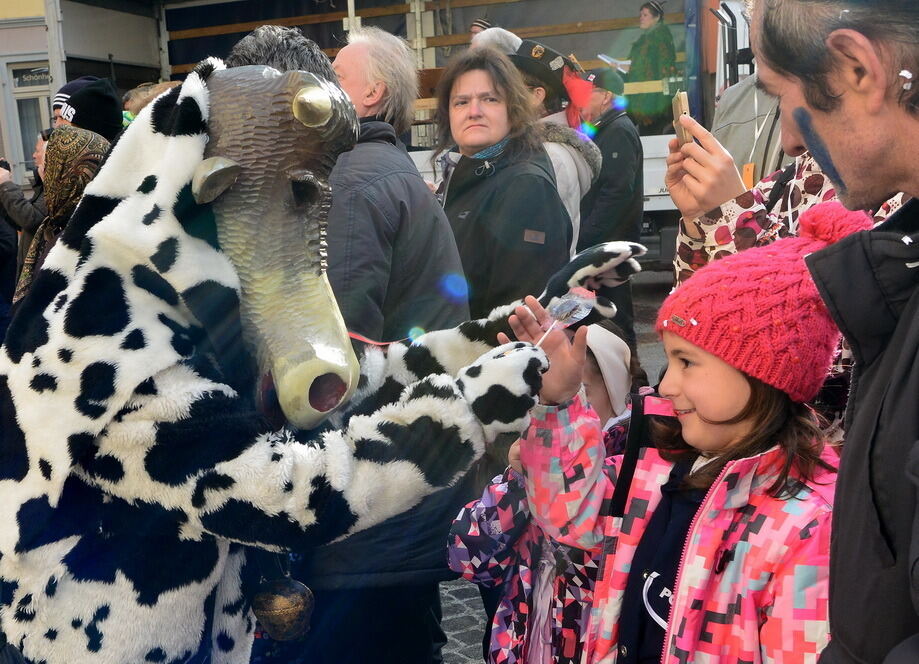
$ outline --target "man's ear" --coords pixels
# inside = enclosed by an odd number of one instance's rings
[[[367,107],[373,107],[380,103],[386,92],[386,84],[380,81],[374,82],[365,96],[364,101],[364,105]]]
[[[877,45],[860,32],[849,29],[841,29],[831,33],[826,40],[826,44],[835,65],[835,71],[832,75],[835,80],[838,93],[858,95],[862,100],[868,113],[878,113],[883,107],[891,83],[892,69],[896,66],[889,63],[889,55],[881,50]]]

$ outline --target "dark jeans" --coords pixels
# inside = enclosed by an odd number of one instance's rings
[[[482,641],[483,655],[484,662],[489,662],[490,648],[490,641],[492,629],[492,621],[496,612],[501,599],[506,589],[502,586],[497,588],[491,587],[487,587],[479,585],[478,587],[483,606],[486,616]]]
[[[302,641],[282,643],[261,639],[255,641],[252,660],[253,664],[390,664],[439,664],[442,660],[440,651],[447,640],[440,626],[441,610],[438,583],[424,585],[335,590],[314,589],[316,603],[309,634]]]

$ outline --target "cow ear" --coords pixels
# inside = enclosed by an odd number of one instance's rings
[[[241,166],[232,160],[222,157],[211,157],[201,162],[195,170],[192,180],[192,193],[198,205],[212,202],[234,184],[241,170]]]

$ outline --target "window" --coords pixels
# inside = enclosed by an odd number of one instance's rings
[[[17,163],[13,166],[23,169],[18,171],[20,177],[35,167],[32,157],[37,136],[42,129],[50,126],[51,122],[49,103],[50,83],[49,70],[47,62],[37,62],[33,63],[16,63],[9,66],[10,79],[13,83],[12,90],[17,112],[19,141],[22,150],[20,158],[17,154]]]

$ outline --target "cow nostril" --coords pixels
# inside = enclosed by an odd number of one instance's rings
[[[321,191],[318,182],[312,179],[295,179],[291,181],[291,188],[295,206],[299,207],[313,205],[321,198]]]
[[[312,408],[319,412],[328,412],[337,406],[341,401],[347,390],[347,386],[343,380],[337,375],[332,373],[326,373],[315,378],[310,387],[309,392],[309,401]]]

